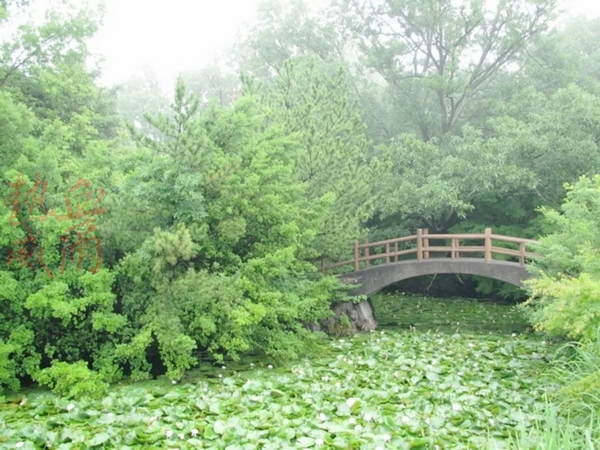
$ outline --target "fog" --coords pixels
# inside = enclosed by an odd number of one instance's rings
[[[260,0],[224,0],[217,2],[206,0],[193,1],[185,0],[173,0],[167,3],[138,0],[104,0],[106,13],[103,26],[93,41],[91,48],[104,59],[101,83],[107,85],[122,82],[149,69],[156,73],[164,89],[170,88],[178,74],[184,71],[197,70],[216,61],[223,62],[227,49],[235,43],[237,37],[255,23]],[[562,7],[568,16],[583,15],[589,17],[600,17],[600,3],[587,0],[562,0]],[[313,0],[313,4],[323,3]]]

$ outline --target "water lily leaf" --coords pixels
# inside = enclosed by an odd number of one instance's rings
[[[301,436],[303,437],[298,438],[295,444],[296,448],[305,448],[312,447],[316,444],[315,440],[311,437],[305,436]]]
[[[213,424],[213,429],[216,434],[221,435],[225,432],[226,428],[226,426],[222,421],[218,420]]]
[[[274,397],[282,397],[286,395],[285,392],[282,391],[278,389],[271,389],[270,394]]]
[[[427,449],[429,445],[429,443],[428,439],[422,438],[416,438],[412,440],[411,439],[409,446],[410,449],[414,449],[416,450],[423,449]]]
[[[106,433],[99,433],[91,440],[88,443],[90,446],[95,447],[99,446],[109,441],[110,440],[110,436]]]

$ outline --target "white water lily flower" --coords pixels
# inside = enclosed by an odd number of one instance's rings
[[[25,445],[24,442],[20,441],[22,442],[19,442],[15,444],[15,448],[20,448],[24,446]]]
[[[326,421],[327,420],[327,416],[323,413],[321,413],[318,415],[318,419],[322,421]]]
[[[340,388],[341,387],[341,383],[340,382],[336,382],[335,385],[336,388]]]
[[[177,381],[175,380],[171,380],[173,385],[177,384]]]
[[[452,405],[452,409],[455,411],[459,411],[463,408],[462,407],[461,405],[457,403],[453,403]]]
[[[69,411],[69,412],[75,408],[75,405],[71,403],[66,406],[66,410]]]
[[[401,421],[405,424],[406,424],[410,422],[410,418],[407,416],[402,416]]]
[[[218,377],[221,378],[222,378],[222,374],[218,374]]]
[[[268,369],[273,369],[273,366],[269,364],[268,367]]]
[[[472,343],[470,343],[467,345],[471,348],[475,347],[476,346]]]
[[[373,418],[373,417],[371,413],[366,413],[364,416],[364,420],[368,422],[372,420]]]
[[[254,363],[250,363],[250,366],[251,368],[255,366],[255,364]]]
[[[348,398],[346,401],[347,406],[351,408],[353,407],[356,402],[356,399],[354,398]]]
[[[513,332],[512,337],[516,337],[517,335],[518,334],[514,333]]]
[[[327,382],[329,381],[329,377],[328,376],[324,376],[323,378],[322,376],[322,381]]]
[[[353,417],[351,417],[348,422],[350,423],[348,424],[356,424],[356,419]]]
[[[199,432],[196,428],[192,429],[190,433],[192,437],[198,436]]]
[[[319,438],[315,439],[315,445],[319,447],[323,445],[324,444],[324,440],[322,438]]]
[[[180,437],[178,438],[182,440],[185,439],[185,437],[183,433],[180,433],[178,436]]]
[[[356,425],[354,429],[357,431],[361,431],[363,428],[360,424],[358,425]]]
[[[171,438],[173,435],[173,431],[169,430],[167,431],[166,432],[166,436],[167,438]]]
[[[462,376],[463,374],[462,370],[461,372],[460,370],[457,374],[458,376]]]
[[[226,366],[224,365],[220,368],[223,370],[227,369],[226,368]]]
[[[392,437],[390,436],[392,435],[386,434],[382,436],[382,439],[385,443],[386,442],[390,441]]]

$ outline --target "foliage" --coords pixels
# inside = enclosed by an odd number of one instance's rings
[[[511,0],[493,3],[477,0],[471,0],[460,4],[447,0],[420,2],[412,0],[379,1],[367,0],[341,0],[336,3],[336,11],[349,35],[359,49],[363,64],[379,74],[385,81],[394,100],[400,102],[401,116],[396,118],[409,125],[404,131],[416,133],[425,141],[459,130],[465,125],[465,118],[476,112],[479,104],[484,101],[496,77],[527,48],[531,38],[545,31],[554,15],[556,0]]]
[[[439,141],[437,139],[425,142],[412,135],[402,135],[391,143],[394,164],[384,187],[381,204],[382,217],[391,216],[399,217],[416,225],[425,227],[437,232],[444,232],[473,209],[475,199],[492,192],[497,196],[515,189],[523,189],[529,187],[531,172],[512,163],[509,148],[499,145],[495,139],[485,139],[478,130],[466,126],[462,131],[462,136],[447,137]]]
[[[381,194],[380,179],[387,171],[389,159],[384,151],[377,158],[371,153],[357,102],[351,97],[346,74],[343,68],[334,64],[324,64],[311,57],[286,60],[278,70],[278,74],[269,93],[269,102],[276,117],[283,123],[285,130],[296,138],[296,144],[291,149],[294,178],[306,186],[306,195],[311,203],[326,196],[333,197],[333,203],[325,220],[317,230],[316,246],[325,257],[338,257],[361,232],[364,224],[374,212]]]
[[[259,7],[257,24],[237,46],[235,50],[237,62],[242,70],[249,73],[254,77],[265,82],[272,82],[280,73],[286,62],[305,58],[314,59],[322,63],[342,63],[342,55],[344,48],[342,37],[333,23],[321,14],[317,14],[308,2],[304,0],[264,0]]]
[[[77,399],[84,398],[99,398],[103,396],[107,393],[109,386],[103,379],[101,375],[90,370],[84,361],[80,361],[71,364],[64,362],[54,362],[51,367],[41,370],[36,376],[37,381],[42,385],[48,385],[58,395],[67,398],[73,398]]]
[[[315,228],[320,226],[329,210],[330,199],[327,195],[307,201],[304,184],[293,181],[293,157],[289,149],[296,141],[276,123],[269,124],[267,112],[251,98],[242,98],[229,111],[214,107],[200,115],[198,98],[187,94],[182,82],[178,83],[172,117],[160,116],[151,120],[164,138],[160,140],[139,136],[140,142],[148,147],[148,164],[132,173],[123,194],[131,199],[131,203],[148,202],[162,218],[151,233],[147,226],[146,238],[137,251],[124,258],[121,272],[132,281],[132,288],[126,295],[126,310],[136,330],[130,344],[123,343],[118,350],[129,358],[143,359],[143,354],[132,355],[132,347],[143,352],[155,340],[169,376],[177,380],[195,361],[192,351],[206,351],[219,361],[228,356],[236,359],[243,352],[261,350],[272,356],[288,358],[300,353],[314,338],[302,325],[328,316],[331,296],[341,291],[338,280],[314,274],[316,268],[304,261],[315,257]],[[143,312],[133,309],[135,298],[146,302]],[[146,347],[141,347],[137,336],[154,336],[144,340]]]
[[[544,417],[532,427],[519,426],[519,432],[515,437],[515,448],[574,449],[592,449],[597,447],[600,442],[600,429],[598,421],[598,409],[600,402],[600,333],[595,340],[584,344],[578,343],[569,343],[560,348],[556,353],[562,356],[553,363],[552,377],[559,388],[548,395],[548,403],[544,408]]]
[[[29,72],[44,67],[56,67],[66,62],[71,58],[87,54],[86,40],[96,32],[99,12],[78,6],[69,0],[60,0],[49,7],[41,5],[46,20],[41,24],[37,24],[32,20],[33,14],[28,1],[15,1],[9,0],[4,8],[0,9],[0,18],[3,10],[6,21],[12,19],[11,27],[6,27],[2,37],[0,57],[0,89],[5,87],[13,76]],[[40,7],[39,2],[36,6]]]
[[[584,423],[574,420],[567,416],[566,418],[561,416],[561,409],[554,404],[548,403],[544,410],[541,418],[535,421],[533,426],[521,424],[516,428],[517,432],[515,437],[511,439],[507,448],[518,450],[524,449],[539,450],[595,450],[600,444],[600,437],[598,433],[600,422],[594,414]]]
[[[527,284],[531,292],[531,297],[525,306],[537,328],[549,332],[587,340],[593,340],[600,325],[599,303],[597,294],[599,285],[597,279],[600,268],[596,251],[599,244],[600,232],[598,221],[600,214],[600,175],[591,179],[583,177],[575,184],[567,186],[567,196],[559,211],[547,209],[543,210],[545,216],[553,231],[540,239],[536,251],[542,255],[532,268],[533,277]]]
[[[354,338],[325,342],[316,352],[293,364],[277,365],[264,357],[252,363],[229,364],[196,374],[192,373],[175,386],[167,379],[113,389],[103,400],[73,402],[70,411],[68,401],[44,394],[29,397],[24,406],[0,405],[0,425],[4,428],[0,445],[12,446],[19,441],[58,446],[68,440],[74,446],[98,442],[107,447],[159,447],[196,448],[207,444],[217,448],[233,447],[296,448],[332,447],[373,449],[377,446],[403,449],[414,448],[497,448],[506,443],[519,423],[526,427],[543,418],[543,392],[548,386],[541,375],[548,364],[538,356],[552,350],[548,345],[527,336],[489,335],[487,330],[481,332],[447,333],[424,331],[426,322],[434,328],[435,313],[422,312],[423,331],[380,331]],[[510,308],[484,303],[485,313],[476,316],[502,319]],[[400,317],[410,312],[409,300],[393,312]],[[445,310],[435,299],[428,299],[433,311]],[[471,305],[456,299],[456,311]],[[51,427],[61,422],[62,430],[59,434]]]

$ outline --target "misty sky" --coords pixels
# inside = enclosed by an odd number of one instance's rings
[[[215,59],[235,41],[237,33],[255,20],[259,0],[171,0],[167,2],[151,0],[104,0],[106,11],[104,26],[94,40],[92,48],[95,53],[102,54],[105,59],[103,66],[103,83],[110,84],[121,82],[136,74],[142,73],[144,66],[152,68],[157,74],[165,87],[172,84],[178,73],[188,70],[200,69]],[[563,7],[573,15],[600,16],[600,0],[563,0]]]

